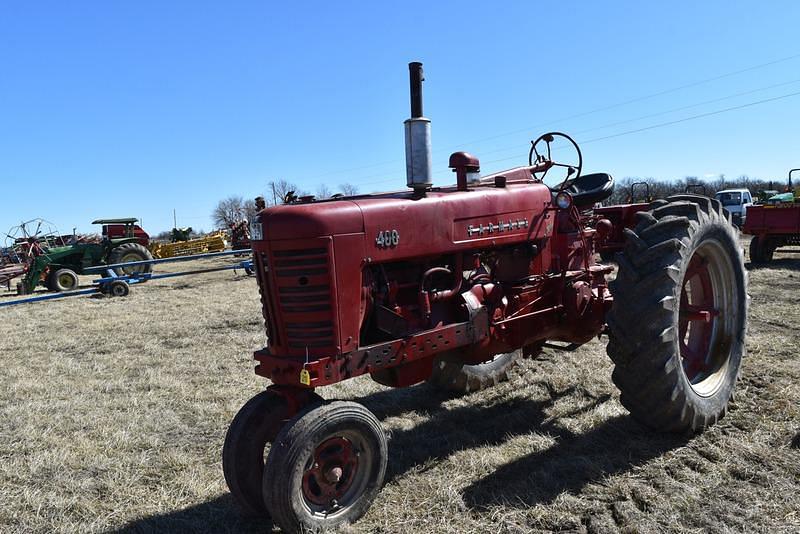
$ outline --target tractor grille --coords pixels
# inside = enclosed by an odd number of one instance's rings
[[[259,269],[264,278],[258,280],[261,287],[266,289],[266,299],[262,288],[262,301],[265,311],[267,330],[273,332],[272,346],[285,349],[290,353],[304,353],[306,349],[319,352],[323,349],[335,350],[336,344],[331,293],[331,278],[328,249],[322,247],[294,250],[272,250],[272,262],[267,263],[267,254],[262,253],[262,263],[270,267]]]
[[[256,273],[262,304],[262,314],[264,318],[264,323],[269,344],[274,345],[280,344],[277,326],[275,322],[276,313],[274,305],[270,297],[268,259],[267,255],[263,253],[254,254]]]

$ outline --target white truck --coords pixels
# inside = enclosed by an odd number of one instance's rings
[[[714,196],[731,214],[735,225],[741,227],[744,223],[746,219],[747,207],[753,204],[752,196],[749,190],[743,188],[741,189],[728,189],[717,192]]]

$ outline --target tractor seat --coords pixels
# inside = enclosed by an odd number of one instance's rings
[[[594,173],[592,174],[582,175],[575,179],[568,181],[564,190],[572,195],[574,204],[579,208],[586,207],[590,207],[595,203],[603,201],[612,195],[614,188],[614,181],[613,177],[605,173]]]

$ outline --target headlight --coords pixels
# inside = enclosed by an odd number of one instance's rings
[[[573,200],[570,194],[564,191],[557,193],[555,201],[558,208],[564,210],[568,209],[571,207]]]

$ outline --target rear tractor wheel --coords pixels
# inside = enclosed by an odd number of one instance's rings
[[[513,352],[496,355],[493,360],[481,364],[471,365],[464,364],[459,358],[457,352],[443,355],[435,360],[431,376],[427,381],[438,389],[463,394],[482,390],[496,385],[508,379],[510,371],[522,355],[522,349]]]
[[[605,263],[609,263],[614,261],[614,258],[616,253],[614,251],[604,250],[606,251],[602,251],[599,253],[601,260]]]
[[[354,402],[334,401],[311,409],[297,416],[287,423],[276,438],[268,456],[264,473],[263,492],[266,505],[277,525],[287,532],[298,532],[328,530],[343,524],[354,522],[365,514],[382,486],[387,463],[387,442],[379,421],[363,406]]]
[[[736,230],[718,201],[690,195],[679,195],[653,204],[650,210],[639,214],[639,221],[634,230],[627,230],[626,248],[618,256],[619,274],[610,285],[615,300],[607,319],[609,330],[608,354],[615,363],[612,379],[621,391],[621,402],[639,421],[657,430],[695,433],[714,423],[725,414],[734,389],[745,350],[744,339],[747,317],[746,276]]]
[[[147,248],[138,243],[125,243],[114,248],[109,254],[107,260],[108,264],[113,264],[153,260],[153,256]],[[114,272],[119,276],[131,275],[143,273],[150,273],[152,270],[152,264],[138,265],[114,268]]]

